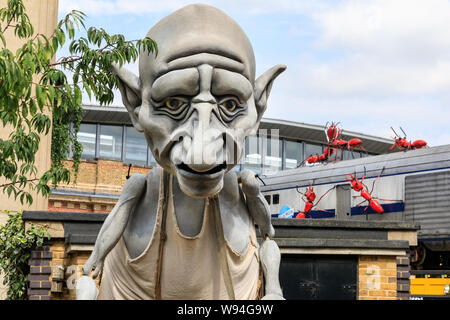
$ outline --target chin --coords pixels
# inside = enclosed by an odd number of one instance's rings
[[[228,168],[226,163],[218,165],[209,170],[201,172],[195,170],[183,163],[176,166],[176,174],[181,190],[188,196],[196,198],[204,198],[211,197],[218,194],[223,189],[223,184],[224,176]]]

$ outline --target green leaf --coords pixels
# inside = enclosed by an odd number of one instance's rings
[[[48,88],[48,95],[49,103],[52,104],[54,99],[55,99],[55,90],[53,86],[51,85],[49,85]]]
[[[30,99],[29,102],[29,110],[31,115],[33,116],[35,115],[37,111],[37,107],[34,99]]]
[[[69,38],[72,39],[74,38],[74,28],[73,24],[71,20],[66,20],[66,23],[65,24],[69,34]]]
[[[2,32],[0,32],[0,38],[2,42],[4,48],[5,46],[6,48],[6,41],[4,36]]]

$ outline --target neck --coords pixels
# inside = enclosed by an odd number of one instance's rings
[[[194,198],[190,197],[182,192],[175,176],[173,179],[173,186],[172,190],[173,194],[173,203],[175,211],[176,218],[178,226],[182,234],[189,237],[193,237],[199,234],[202,228],[204,216],[204,208],[206,199],[200,198]]]

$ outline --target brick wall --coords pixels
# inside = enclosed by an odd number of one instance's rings
[[[61,197],[56,196],[52,196],[53,199],[49,200],[48,209],[49,211],[70,212],[76,212],[99,213],[109,213],[113,208],[117,200],[113,199],[105,203],[100,200],[86,200],[91,197],[82,198],[84,197],[75,197],[79,199],[65,199],[65,196]]]
[[[51,278],[51,267],[52,253],[48,244],[44,246],[35,248],[31,253],[29,261],[30,269],[30,273],[28,277],[29,283],[28,296],[29,300],[50,300]]]
[[[399,300],[410,300],[410,264],[409,251],[406,256],[398,256],[396,260],[397,264],[397,296]]]
[[[113,195],[120,195],[127,176],[129,167],[120,161],[105,160],[89,161],[84,160],[80,164],[78,176],[76,183],[67,185],[62,184],[58,186],[58,190],[67,191],[68,193],[61,193],[55,192],[50,195],[48,203],[48,211],[76,212],[110,213],[118,199],[110,196]],[[146,175],[151,168],[138,167],[132,166],[130,170],[130,175],[138,173]],[[80,194],[71,194],[70,191],[87,193],[86,195]],[[66,166],[71,167],[71,161],[66,161]]]
[[[358,273],[358,300],[397,300],[397,260],[395,256],[359,256]]]
[[[82,268],[91,254],[91,251],[75,251],[70,253],[66,253],[64,243],[61,239],[61,241],[57,241],[49,248],[53,255],[53,258],[51,262],[52,269],[62,266],[64,276],[63,280],[57,280],[50,278],[52,285],[51,300],[76,300],[76,282],[82,274]],[[96,282],[98,286],[99,279],[97,277]]]
[[[65,271],[65,266],[68,261],[67,256],[65,252],[65,245],[63,240],[54,241],[49,250],[52,252],[52,260],[50,264],[52,269],[52,275],[50,280],[52,284],[51,293],[51,300],[56,300],[63,299],[65,292],[67,295]],[[60,272],[64,275],[62,280],[54,278],[59,270],[58,270],[61,265],[61,269]]]
[[[77,252],[72,252],[69,256],[67,268],[67,283],[68,293],[65,298],[69,300],[76,300],[76,290],[75,288],[76,282],[82,275],[82,268],[84,264],[85,264],[91,253],[90,251],[81,251]],[[96,280],[97,284],[98,284],[98,279]]]
[[[91,161],[83,160],[80,164],[76,185],[71,184],[67,185],[59,185],[59,188],[64,189],[99,193],[116,194],[120,194],[123,186],[125,184],[129,167],[120,161],[106,160],[98,159],[100,160]],[[145,174],[151,169],[139,166],[132,166],[130,170],[130,175],[137,173]],[[66,166],[71,166],[72,164],[70,160],[66,161]]]

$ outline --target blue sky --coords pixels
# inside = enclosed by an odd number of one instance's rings
[[[424,139],[432,146],[450,144],[450,0],[343,0],[339,1],[289,0],[222,0],[200,1],[170,0],[60,0],[59,8],[60,18],[73,8],[87,13],[86,26],[104,27],[110,33],[122,33],[129,39],[142,38],[155,23],[172,12],[190,3],[206,3],[223,10],[240,24],[253,44],[257,66],[257,76],[275,64],[284,63],[289,67],[276,81],[273,87],[265,117],[317,124],[324,124],[328,121],[340,121],[344,129],[390,138],[392,136],[391,125],[395,129],[401,126],[411,140]],[[137,65],[131,65],[129,69],[137,71]],[[114,104],[121,104],[119,94]]]

